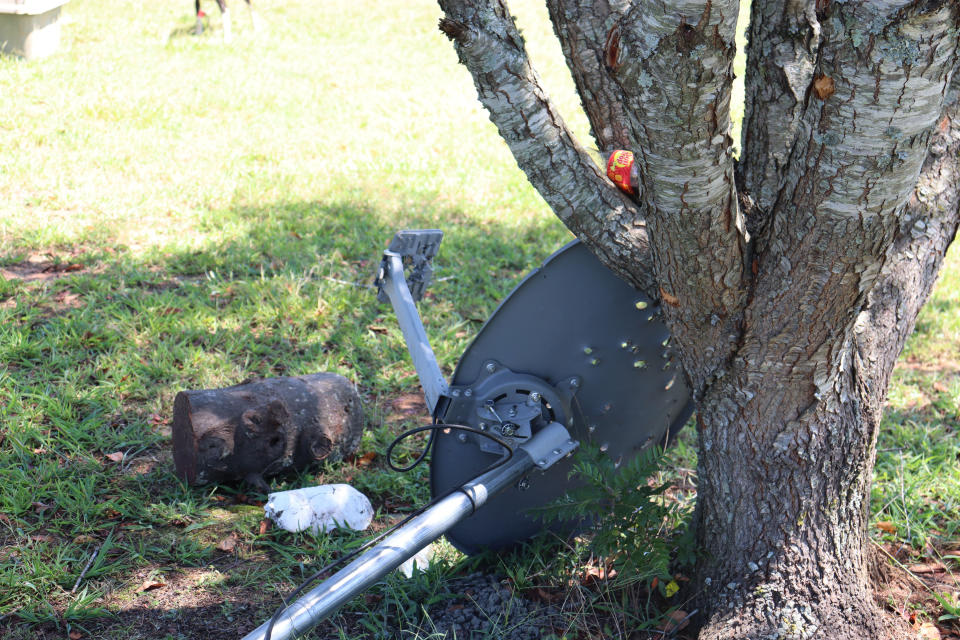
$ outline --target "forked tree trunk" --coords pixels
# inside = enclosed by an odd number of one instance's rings
[[[930,291],[960,219],[960,116],[956,107],[960,4],[946,0],[752,0],[742,161],[734,163],[728,132],[737,0],[546,0],[599,149],[628,148],[637,153],[642,189],[634,200],[617,191],[568,129],[541,87],[503,0],[439,0],[446,16],[440,23],[473,76],[481,100],[527,176],[562,220],[615,272],[661,301],[698,406],[699,488],[696,520],[701,556],[698,573],[704,624],[700,638],[885,638],[903,634],[874,604],[867,575],[869,492],[881,411],[894,362]]]
[[[701,404],[698,510],[698,540],[703,551],[698,580],[711,616],[701,638],[760,638],[775,630],[779,637],[877,638],[898,637],[897,629],[874,608],[867,574],[869,494],[877,434],[891,372],[922,306],[933,287],[947,249],[957,233],[960,205],[960,76],[956,76],[914,194],[901,216],[882,271],[854,323],[851,337],[832,349],[843,354],[831,376],[837,381],[831,394],[796,404],[796,390],[816,388],[816,380],[785,380],[780,376],[764,377],[758,388],[742,377],[729,379]],[[734,421],[724,407],[742,407]]]
[[[700,407],[701,415],[697,538],[704,551],[698,575],[710,616],[700,638],[759,638],[774,633],[783,638],[868,638],[907,637],[907,632],[881,613],[874,603],[867,574],[869,501],[877,435],[891,373],[921,307],[929,295],[960,220],[960,116],[956,70],[957,9],[939,11],[950,38],[938,46],[952,48],[953,62],[938,73],[946,73],[942,105],[932,105],[924,118],[933,125],[920,128],[923,143],[913,142],[925,155],[918,179],[912,178],[906,199],[876,222],[885,238],[875,275],[861,276],[861,290],[851,302],[835,299],[840,287],[830,286],[850,255],[861,261],[868,252],[859,242],[851,242],[870,222],[859,218],[856,232],[819,234],[828,218],[816,205],[794,206],[789,224],[806,215],[813,246],[830,247],[826,252],[803,248],[803,264],[777,274],[783,280],[827,284],[813,293],[819,298],[815,315],[805,316],[802,305],[769,305],[768,333],[750,350],[750,319],[739,354],[760,354],[734,363],[732,374]],[[899,84],[912,109],[898,114],[898,99],[870,97],[865,106],[885,107],[882,135],[896,137],[905,120],[920,113],[918,87],[908,82],[935,67],[929,63],[918,69],[905,68]],[[776,198],[803,202],[790,188],[791,180],[777,177],[780,193],[764,195],[771,174],[751,171],[763,163],[746,161],[744,184],[752,186],[763,206],[776,208]],[[745,126],[754,140],[773,146],[771,139],[782,135],[783,129],[770,126],[768,138],[750,123],[777,113],[776,93],[759,84],[749,89],[770,95],[768,101],[757,100]],[[901,29],[922,29],[929,45],[937,41],[937,13],[900,13]],[[803,172],[803,164],[795,160],[776,164],[782,173]],[[788,230],[766,231],[756,225],[756,235],[774,242]],[[783,350],[770,349],[779,328],[790,341]],[[823,315],[824,342],[808,340],[818,327],[817,314]],[[846,135],[856,134],[856,122],[838,120]],[[870,176],[860,177],[863,198],[870,192]],[[762,43],[764,34],[755,21],[751,36]],[[785,111],[779,111],[777,123],[791,122]],[[846,78],[836,77],[834,86],[838,92]],[[815,260],[818,253],[827,253],[821,266]],[[883,170],[874,171],[874,180],[883,180]],[[892,81],[884,90],[897,90]]]

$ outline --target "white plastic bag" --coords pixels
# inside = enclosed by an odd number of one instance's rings
[[[407,578],[411,578],[415,570],[418,572],[424,572],[430,564],[434,556],[434,550],[433,543],[418,552],[412,557],[403,562],[398,568]]]
[[[368,498],[363,494],[349,485],[343,484],[332,484],[273,493],[269,494],[268,501],[264,507],[265,515],[280,527],[291,532],[297,532],[309,529],[314,533],[331,531],[339,526],[344,526],[357,531],[362,531],[368,527],[373,517],[373,508]]]

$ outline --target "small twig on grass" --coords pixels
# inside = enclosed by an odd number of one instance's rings
[[[85,577],[95,560],[99,552],[103,545],[102,542],[94,551],[75,583],[71,590],[71,594],[75,593],[84,577]]]
[[[900,459],[900,495],[903,506],[907,529],[907,541],[912,540],[910,517],[905,497],[904,478],[904,471],[903,456]]]
[[[325,279],[335,283],[360,288],[374,289],[374,285],[355,282],[351,282],[334,278],[330,276],[324,276]]]

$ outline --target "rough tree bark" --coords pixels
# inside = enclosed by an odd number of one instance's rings
[[[256,380],[221,389],[182,391],[175,397],[172,432],[177,474],[189,483],[244,481],[263,491],[269,489],[264,477],[294,470],[301,470],[323,460],[335,462],[355,452],[359,446],[363,428],[363,415],[360,398],[353,384],[347,379],[332,373],[320,373],[302,376]]]
[[[583,146],[576,141],[542,88],[505,2],[498,0],[438,0],[445,14],[440,24],[473,77],[481,101],[529,179],[565,224],[619,275],[660,300],[698,407],[699,487],[696,526],[702,557],[697,572],[704,614],[700,638],[885,638],[899,635],[873,603],[866,570],[868,505],[877,431],[891,370],[935,279],[960,220],[960,109],[958,99],[960,4],[949,0],[752,0],[746,82],[746,111],[741,161],[732,160],[729,116],[737,0],[546,0],[599,150],[628,147],[637,153],[642,190],[635,200],[618,191]]]

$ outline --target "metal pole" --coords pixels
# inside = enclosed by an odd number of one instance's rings
[[[398,254],[387,251],[385,255],[382,289],[388,296],[396,314],[398,323],[400,327],[422,386],[428,410],[433,415],[440,397],[447,393],[448,386],[442,374],[404,276],[402,257]]]
[[[306,632],[351,599],[368,588],[444,533],[462,519],[471,515],[491,497],[513,484],[535,467],[545,468],[574,449],[579,444],[571,439],[565,427],[555,421],[537,432],[527,443],[516,450],[508,462],[466,484],[412,520],[288,607],[277,620],[271,634],[271,640],[285,640]],[[265,640],[268,621],[247,635],[242,640]]]

